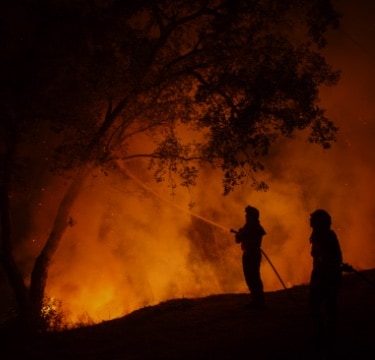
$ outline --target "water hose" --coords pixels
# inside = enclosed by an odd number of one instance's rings
[[[342,263],[341,266],[341,271],[344,272],[353,272],[355,273],[362,279],[375,288],[375,283],[369,279],[369,278],[364,275],[359,271],[353,268],[354,267],[347,263]]]
[[[285,290],[287,290],[287,287],[283,281],[280,275],[271,261],[263,249],[260,249],[262,253],[268,262],[281,283]],[[238,233],[239,232],[233,229],[230,229],[230,232],[234,233]]]

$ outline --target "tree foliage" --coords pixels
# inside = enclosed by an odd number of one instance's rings
[[[61,145],[57,148],[55,169],[63,170],[78,165],[87,154],[87,148],[94,150],[90,158],[103,163],[118,158],[132,157],[129,141],[142,131],[154,136],[153,129],[166,135],[157,150],[147,155],[160,160],[158,174],[169,156],[171,161],[181,160],[179,164],[182,174],[185,160],[199,158],[223,169],[223,183],[226,194],[240,178],[262,168],[258,158],[267,153],[272,143],[280,136],[291,136],[297,130],[309,129],[309,140],[328,148],[334,139],[337,129],[326,117],[318,102],[319,86],[335,84],[339,74],[331,68],[319,51],[326,43],[324,36],[329,26],[337,26],[338,16],[328,0],[253,1],[141,1],[134,5],[124,1],[105,0],[72,2],[64,0],[48,1],[28,2],[27,10],[34,22],[27,56],[26,77],[31,82],[24,93],[34,117],[52,119],[55,131],[63,134]],[[206,135],[197,142],[184,145],[174,130],[182,123]],[[103,108],[109,109],[103,122]],[[177,147],[169,148],[174,140]],[[30,85],[34,93],[30,96]]]
[[[34,267],[30,293],[40,312],[49,263],[69,222],[69,210],[86,175],[96,166],[107,167],[137,157],[148,157],[157,180],[161,181],[170,173],[176,173],[184,186],[193,185],[201,164],[206,163],[222,170],[224,193],[228,193],[246,177],[263,168],[262,158],[278,138],[292,136],[297,131],[306,131],[309,141],[328,148],[335,139],[337,128],[326,116],[319,104],[319,90],[321,85],[334,85],[340,76],[326,61],[320,51],[326,44],[325,34],[330,27],[338,26],[338,15],[329,0],[294,0],[284,1],[262,0],[169,0],[132,2],[117,0],[30,0],[13,2],[5,11],[2,38],[9,41],[3,47],[5,55],[1,71],[4,81],[1,89],[2,97],[0,101],[2,118],[1,136],[6,137],[11,127],[15,145],[22,142],[25,135],[35,134],[47,124],[55,134],[56,152],[52,167],[56,172],[78,171],[60,206],[52,231]],[[132,146],[140,134],[149,136],[155,147],[140,152]],[[4,178],[9,186],[11,166],[6,162],[14,157],[4,149],[2,153]],[[2,241],[12,241],[9,236],[2,234]],[[189,131],[189,138],[184,138],[184,131]],[[5,202],[1,212],[7,212]]]

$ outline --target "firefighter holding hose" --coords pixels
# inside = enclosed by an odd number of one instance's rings
[[[258,308],[264,306],[264,295],[263,284],[260,273],[260,268],[262,256],[261,245],[263,237],[266,233],[259,220],[259,210],[256,208],[248,205],[245,209],[245,225],[237,231],[233,230],[231,231],[235,233],[235,241],[240,244],[243,252],[242,257],[242,265],[244,277],[249,290],[250,291],[251,299],[249,306]]]

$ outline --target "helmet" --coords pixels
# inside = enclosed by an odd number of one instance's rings
[[[246,215],[250,217],[258,219],[259,217],[259,210],[256,208],[251,206],[247,206],[245,209]]]
[[[328,228],[331,226],[331,217],[327,211],[320,209],[316,209],[310,216],[310,223],[311,227]]]

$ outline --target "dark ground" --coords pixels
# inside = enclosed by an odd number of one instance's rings
[[[251,309],[244,307],[248,300],[248,294],[225,294],[196,299],[176,299],[138,310],[122,318],[83,328],[37,336],[33,339],[28,339],[16,331],[2,327],[2,345],[0,353],[0,359],[71,360],[130,360],[141,359],[166,360],[179,359],[183,360],[242,359],[375,359],[375,269],[345,274],[340,301],[340,320],[339,339],[330,350],[319,349],[312,341],[312,326],[307,306],[308,286],[298,286],[291,289],[266,293],[267,306],[262,309]]]

